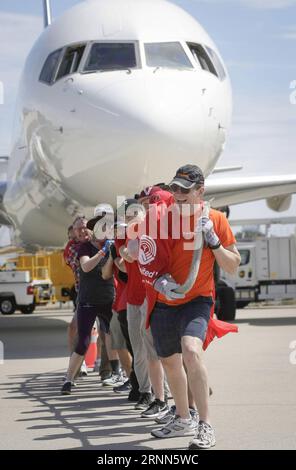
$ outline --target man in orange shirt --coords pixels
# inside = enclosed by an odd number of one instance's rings
[[[152,432],[153,437],[164,438],[189,435],[195,436],[189,445],[190,449],[210,448],[215,445],[215,436],[210,421],[208,406],[208,385],[207,372],[202,358],[203,346],[211,311],[214,282],[213,269],[215,260],[225,272],[234,273],[239,265],[240,256],[235,246],[235,239],[225,215],[211,208],[207,216],[203,211],[204,177],[201,170],[196,165],[186,165],[178,170],[170,185],[176,204],[180,210],[183,228],[185,217],[192,233],[196,231],[196,220],[202,217],[202,227],[204,243],[198,275],[191,289],[184,294],[176,291],[186,280],[189,274],[194,248],[188,249],[188,234],[182,228],[180,237],[174,238],[169,222],[167,239],[162,238],[159,233],[153,237],[146,233],[140,238],[139,261],[140,269],[147,288],[148,306],[148,314],[155,347],[165,369],[170,389],[176,405],[176,416],[164,427]],[[198,408],[199,416],[199,425],[190,418],[187,393],[187,379],[183,364],[183,360],[186,367],[190,388]],[[185,205],[187,216],[183,215]]]

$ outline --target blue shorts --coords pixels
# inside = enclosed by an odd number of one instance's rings
[[[210,313],[213,302],[212,297],[206,297],[200,296],[187,303],[175,306],[160,303],[156,303],[151,315],[150,325],[155,348],[159,357],[168,357],[176,353],[182,353],[181,340],[183,336],[187,336],[196,337],[204,341],[206,335],[208,324],[210,317]]]

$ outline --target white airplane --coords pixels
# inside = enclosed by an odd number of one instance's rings
[[[187,163],[196,163],[208,177],[212,172],[223,149],[231,118],[231,85],[225,66],[216,46],[198,22],[179,7],[164,0],[93,0],[81,2],[46,27],[35,44],[26,62],[20,85],[13,149],[9,161],[6,185],[2,186],[3,202],[1,223],[11,223],[15,232],[15,242],[25,245],[61,246],[65,241],[66,228],[78,212],[83,212],[101,202],[115,204],[117,195],[130,196],[147,185],[160,182],[169,182],[177,168]],[[207,195],[213,206],[239,203],[267,197],[274,209],[279,210],[289,204],[290,194],[296,191],[296,175],[273,178],[250,178],[211,180],[207,182]],[[226,171],[234,168],[221,168]]]

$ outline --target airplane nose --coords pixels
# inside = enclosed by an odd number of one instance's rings
[[[160,70],[155,69],[143,77],[143,71],[132,71],[110,72],[103,74],[83,75],[79,84],[79,103],[76,114],[77,125],[71,134],[71,140],[66,147],[62,164],[67,175],[67,183],[75,191],[80,183],[80,159],[83,154],[83,177],[88,181],[85,190],[86,199],[91,206],[110,193],[110,201],[112,187],[116,186],[118,194],[133,194],[138,189],[157,181],[170,181],[173,175],[172,168],[177,168],[189,162],[198,164],[204,170],[214,165],[218,152],[211,143],[213,150],[209,151],[209,142],[214,141],[209,133],[208,118],[201,85],[196,72]],[[108,178],[102,178],[98,187],[98,174],[107,174]],[[218,123],[213,128],[210,132],[217,133]],[[117,76],[113,80],[106,74]],[[77,155],[77,159],[73,158],[73,154]]]
[[[205,129],[201,91],[195,76],[194,82],[192,72],[168,72],[156,69],[148,78],[136,78],[137,72],[133,72],[136,77],[118,81],[98,91],[92,89],[85,97],[91,107],[95,108],[100,115],[100,122],[106,119],[110,131],[110,122],[112,122],[111,128],[121,136],[124,128],[125,138],[140,139],[144,137],[147,142],[147,135],[156,140],[159,144],[164,140],[167,146],[169,140],[172,146],[182,152],[194,148],[200,152],[202,148],[196,149],[197,143],[202,143]],[[183,74],[188,73],[187,86]]]

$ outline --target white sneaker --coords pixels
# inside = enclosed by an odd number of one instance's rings
[[[124,383],[125,379],[122,374],[116,375],[118,374],[112,374],[112,376],[102,381],[102,385],[108,387],[112,387],[121,385]]]
[[[214,432],[212,426],[202,421],[199,421],[197,432],[195,438],[190,441],[188,448],[189,450],[202,449],[208,449],[214,446],[215,446],[216,442]]]
[[[81,366],[79,376],[87,376],[88,374],[88,372],[87,367],[85,362],[84,360]]]
[[[76,385],[78,384],[74,381],[71,381],[71,385],[74,387],[78,386]],[[67,376],[66,374],[63,378],[64,382],[68,381]]]
[[[197,428],[197,424],[194,420],[190,419],[186,420],[182,419],[178,416],[175,416],[171,421],[167,423],[167,425],[159,429],[157,429],[151,432],[152,436],[159,438],[167,438],[187,436],[191,436],[195,434]]]

